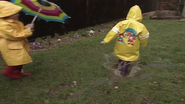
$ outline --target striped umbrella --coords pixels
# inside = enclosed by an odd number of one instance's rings
[[[11,2],[24,8],[23,9],[22,11],[27,14],[30,15],[34,16],[34,20],[33,18],[32,23],[34,22],[37,17],[38,17],[44,20],[49,21],[61,22],[64,23],[64,21],[68,18],[70,18],[67,14],[62,11],[59,6],[53,3],[46,0],[11,0]]]

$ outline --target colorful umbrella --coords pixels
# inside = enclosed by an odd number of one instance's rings
[[[49,21],[61,22],[64,23],[64,22],[67,18],[71,18],[69,16],[60,9],[60,7],[55,4],[51,2],[49,2],[46,0],[11,0],[11,2],[22,7],[23,7],[23,12],[29,15],[35,16],[33,20],[32,19],[32,23],[34,22],[37,17],[38,17],[44,20]]]

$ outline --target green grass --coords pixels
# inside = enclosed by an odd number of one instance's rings
[[[167,21],[149,20],[144,20],[143,22],[150,32],[150,38],[147,47],[141,49],[140,63],[147,63],[141,66],[144,71],[142,75],[134,78],[122,78],[121,80],[113,76],[104,68],[103,64],[105,60],[104,58],[104,54],[108,54],[113,52],[114,45],[115,41],[105,45],[100,44],[107,32],[88,38],[78,40],[74,42],[65,44],[57,48],[44,52],[39,52],[31,55],[34,62],[24,66],[24,72],[32,72],[32,76],[23,78],[18,80],[11,80],[3,76],[0,76],[0,104],[184,104],[185,94],[185,81],[185,50],[184,46],[185,36],[184,22]],[[90,27],[88,28],[98,30],[96,29],[107,28],[109,31],[116,22],[109,24],[105,24],[95,27]],[[169,64],[169,66],[153,66],[149,63],[160,64]],[[2,70],[5,66],[5,62],[0,59],[0,67]],[[80,33],[86,32],[89,29],[81,29]],[[73,85],[73,81],[77,81],[77,86]],[[113,88],[115,85],[119,85],[118,89]],[[170,66],[173,62],[177,66]]]

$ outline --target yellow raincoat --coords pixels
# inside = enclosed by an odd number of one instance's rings
[[[115,56],[116,56],[120,59],[126,61],[137,61],[139,58],[139,52],[140,44],[143,48],[144,47],[148,44],[147,43],[149,37],[149,33],[145,26],[141,23],[142,19],[142,14],[141,10],[139,6],[135,5],[129,11],[127,15],[126,20],[122,21],[121,21],[114,26],[108,33],[104,40],[105,43],[109,43],[112,39],[117,38],[117,40],[115,44],[114,51]]]
[[[31,36],[32,34],[32,33],[28,28],[23,25],[23,23],[17,20],[9,19],[4,19],[1,17],[6,17],[14,14],[20,12],[22,8],[11,3],[5,1],[1,1],[0,4],[0,41],[0,51],[4,59],[8,66],[13,66],[26,64],[32,62],[32,60],[29,54],[29,45],[28,41],[26,37]]]

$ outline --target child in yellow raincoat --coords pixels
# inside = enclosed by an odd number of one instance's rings
[[[126,76],[128,73],[129,62],[137,61],[139,58],[139,53],[140,45],[143,47],[145,47],[149,38],[149,33],[145,26],[141,23],[142,19],[142,14],[141,10],[139,6],[135,5],[136,6],[131,7],[127,15],[126,20],[121,21],[114,26],[108,33],[104,39],[101,43],[104,44],[109,43],[112,39],[117,38],[114,49],[114,55],[119,58],[119,62],[120,62],[122,66],[121,73],[119,73],[123,76]]]
[[[32,62],[32,60],[29,54],[29,43],[27,39],[27,37],[31,36],[32,35],[32,31],[33,25],[29,24],[26,26],[22,25],[24,24],[18,20],[19,14],[19,13],[22,9],[22,7],[15,5],[7,1],[0,1],[0,50],[1,54],[7,65],[7,68],[0,73],[10,78],[17,79],[21,78],[22,76],[26,76],[31,75],[31,73],[27,73],[21,72],[21,70],[24,64],[27,64]]]

